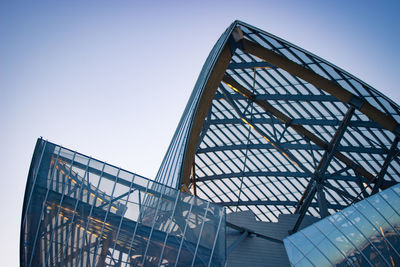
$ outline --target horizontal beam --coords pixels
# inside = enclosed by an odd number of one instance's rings
[[[247,145],[243,144],[239,145],[224,145],[220,146],[203,148],[199,148],[196,152],[196,154],[200,154],[212,152],[225,151],[239,150],[248,149],[274,149],[274,146],[268,143],[269,144],[251,144]],[[375,148],[371,147],[367,148],[360,147],[346,146],[339,145],[337,149],[338,151],[345,152],[365,153],[372,154],[378,154],[382,155],[387,153],[387,150],[380,148]],[[280,146],[285,149],[306,150],[313,150],[324,151],[324,149],[316,145],[300,144],[280,143]]]
[[[257,94],[254,99],[263,100],[275,100],[296,101],[316,101],[320,102],[325,101],[334,102],[338,102],[338,100],[334,97],[330,95],[307,95],[295,94],[291,94],[287,93],[289,94]],[[220,93],[217,93],[214,98],[219,99],[224,97],[224,95]],[[240,98],[240,96],[232,95],[233,100],[234,98]]]
[[[264,171],[254,172],[249,171],[249,172],[226,173],[216,175],[212,175],[201,177],[196,176],[196,182],[201,182],[213,180],[225,179],[229,178],[250,177],[287,177],[308,178],[312,177],[308,174],[300,172],[278,172]],[[338,180],[347,181],[351,181],[355,182],[359,180],[357,177],[350,176],[336,175],[326,175],[326,179]]]
[[[220,202],[216,202],[214,203],[223,206],[250,206],[263,205],[284,206],[291,206],[295,207],[298,203],[298,201],[289,201],[269,200],[257,200],[253,201],[240,201]],[[349,206],[344,205],[336,204],[335,204],[329,204],[326,206],[330,209],[332,209],[341,210]],[[313,207],[319,207],[318,203],[317,202],[313,202],[308,206]]]
[[[272,51],[256,43],[246,39],[242,39],[243,51],[258,57],[259,58],[294,75],[337,98],[341,101],[354,107],[374,121],[378,123],[388,130],[392,132],[398,137],[400,134],[400,126],[392,116],[384,113],[372,105],[364,98],[355,95],[345,89],[335,82],[328,79],[303,66],[292,61],[287,58]]]
[[[324,126],[339,126],[341,122],[340,120],[310,119],[292,119],[291,124],[311,125]],[[350,121],[349,124],[350,127],[357,127],[376,128],[381,129],[382,127],[378,124],[374,122],[370,121]],[[284,125],[284,122],[276,118],[253,118],[252,121],[253,123],[266,124],[264,123],[271,124],[280,124]],[[235,119],[213,119],[209,121],[210,125],[215,124],[239,124],[243,122],[239,119],[233,118]]]

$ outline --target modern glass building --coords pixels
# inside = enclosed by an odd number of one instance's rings
[[[285,245],[291,264],[295,266],[328,266],[332,265],[343,266],[397,266],[400,262],[400,185],[396,185],[388,189],[363,200],[331,216],[319,221],[304,229],[288,237],[284,241]]]
[[[159,265],[194,266],[223,266],[225,262],[225,212],[222,207],[116,167],[67,149],[46,141],[39,139],[36,146],[28,179],[23,210],[21,233],[21,266],[141,266],[145,265],[155,266]]]
[[[375,89],[334,65],[284,40],[240,21],[235,21],[222,35],[207,58],[156,178],[152,181],[40,139],[35,150],[27,183],[21,227],[21,265],[122,266],[226,266],[345,265],[359,266],[380,264],[392,266],[399,265],[399,208],[398,202],[400,115],[399,106]]]

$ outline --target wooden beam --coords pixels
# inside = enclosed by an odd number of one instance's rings
[[[214,66],[210,71],[211,73],[209,78],[206,84],[193,120],[192,127],[187,145],[183,168],[182,173],[182,184],[189,185],[190,181],[190,177],[191,169],[193,164],[195,151],[197,147],[198,142],[201,130],[202,130],[206,115],[210,107],[215,94],[226,70],[232,57],[232,56],[228,42],[223,48]]]
[[[230,75],[225,75],[223,78],[223,82],[233,89],[236,92],[249,99],[250,99],[260,106],[263,110],[272,114],[277,118],[301,135],[314,143],[324,149],[328,149],[328,144],[323,140],[308,130],[304,126],[297,124],[291,124],[291,118],[274,107],[270,103],[265,100],[256,99],[254,94],[246,88],[237,82]],[[369,181],[373,181],[376,177],[370,173],[365,169],[337,150],[334,154],[335,158],[336,158],[342,162],[348,167],[354,170],[363,176]],[[382,190],[388,186],[383,185]]]
[[[321,76],[313,71],[282,56],[258,44],[246,39],[242,39],[243,51],[251,54],[298,77],[335,97],[339,100],[345,103],[353,106],[372,120],[376,122],[386,129],[392,132],[398,137],[400,134],[400,126],[392,116],[384,113],[369,103],[364,99],[353,94],[342,87],[338,84]]]

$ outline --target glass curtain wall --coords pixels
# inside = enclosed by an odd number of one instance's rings
[[[143,177],[40,139],[39,139],[34,153],[26,189],[21,228],[21,266],[182,266],[222,266],[225,262],[225,213],[224,209],[205,201]]]
[[[400,266],[400,184],[399,184],[363,200],[292,235],[283,240],[290,262],[292,266]]]

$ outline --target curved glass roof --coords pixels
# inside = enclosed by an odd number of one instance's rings
[[[207,59],[157,176],[157,180],[172,186],[188,188],[196,195],[227,207],[228,211],[252,210],[260,221],[276,221],[280,213],[298,213],[301,221],[303,215],[307,214],[319,217],[324,217],[398,182],[400,169],[398,143],[400,135],[400,119],[399,106],[367,84],[330,63],[286,41],[240,21],[235,21],[220,38]]]

